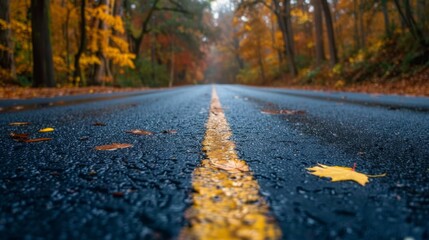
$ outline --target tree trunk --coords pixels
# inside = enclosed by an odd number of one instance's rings
[[[53,60],[51,43],[50,36],[50,0],[32,0],[31,3],[32,34],[33,56],[33,87],[55,87],[54,71],[53,64]]]
[[[283,40],[284,50],[288,60],[290,74],[294,77],[298,74],[297,70],[294,57],[293,40],[292,35],[291,28],[287,27],[286,19],[289,18],[289,22],[290,20],[290,15],[286,13],[291,10],[290,9],[290,2],[287,0],[285,0],[282,7],[281,8],[280,4],[278,0],[273,0],[274,4],[274,11],[277,17],[277,20],[282,34]],[[289,3],[285,7],[284,3]]]
[[[291,9],[290,4],[290,0],[285,0],[283,1],[284,7],[284,14],[283,16],[285,25],[285,29],[286,37],[288,40],[289,56],[290,66],[290,70],[291,74],[293,77],[297,76],[298,72],[295,61],[295,49],[293,36],[293,31],[291,19],[291,13],[290,15]]]
[[[71,9],[70,9],[67,7],[66,19],[64,28],[65,30],[65,34],[64,34],[66,45],[66,58],[67,74],[67,78],[68,82],[70,80],[71,72],[71,64],[70,59],[71,61],[70,50],[70,43],[69,32],[69,28]]]
[[[267,83],[266,82],[266,76],[263,59],[262,53],[263,49],[262,49],[263,47],[261,43],[261,40],[259,36],[258,35],[257,42],[257,49],[254,49],[257,51],[258,63],[259,66],[261,79],[263,84]]]
[[[150,29],[149,28],[149,24],[150,24],[157,5],[160,0],[155,0],[152,4],[145,18],[142,22],[141,28],[141,32],[136,38],[131,32],[130,34],[133,44],[131,45],[132,47],[131,52],[133,52],[136,56],[135,60],[136,62],[139,58],[140,51],[141,45],[143,41],[144,36],[149,33]]]
[[[417,25],[412,14],[411,9],[409,2],[409,0],[403,0],[404,5],[403,10],[399,2],[399,0],[394,0],[395,5],[398,11],[401,18],[405,25],[409,30],[412,35],[417,41],[420,45],[422,47],[426,49],[427,48],[427,44],[423,35],[420,28]]]
[[[238,36],[238,32],[236,28],[233,25],[233,33],[232,38],[233,38],[232,42],[234,50],[234,55],[238,65],[239,69],[240,70],[244,69],[244,62],[242,58],[241,59],[239,51],[240,49],[240,42],[237,36]]]
[[[274,21],[270,21],[270,28],[271,40],[272,48],[276,50],[277,53],[278,65],[279,72],[281,72],[282,68],[282,64],[283,58],[282,60],[282,55],[281,51],[278,50],[277,45],[275,34],[277,30]]]
[[[153,34],[150,35],[151,39],[151,47],[150,51],[151,63],[151,77],[150,81],[152,82],[152,86],[156,85],[157,83],[157,76],[155,67],[156,59],[155,60],[156,56],[155,57],[156,53],[156,36]]]
[[[324,12],[326,28],[327,29],[328,41],[330,56],[330,63],[332,67],[336,65],[338,63],[338,59],[336,46],[334,32],[332,20],[328,2],[326,1],[328,0],[321,0],[323,12]]]
[[[122,5],[122,0],[110,0],[114,2],[112,2],[113,8],[113,13],[112,11],[113,16],[122,16],[122,10],[123,12]],[[117,75],[115,66],[112,59],[108,62],[108,64],[110,71],[110,75],[112,78],[112,85],[115,85],[116,73]],[[111,32],[112,30],[112,36],[117,36],[118,34],[116,30],[112,27]],[[114,45],[113,41],[111,39],[110,41],[110,45]]]
[[[106,57],[104,53],[105,49],[102,48],[108,44],[108,39],[107,39],[102,38],[98,40],[98,50],[96,54],[100,61],[100,64],[96,64],[95,66],[94,73],[94,79],[91,79],[91,85],[98,85],[100,84],[104,86],[107,79],[111,78],[110,73],[110,69],[109,64]],[[106,22],[100,19],[101,20],[97,23],[99,31],[106,31],[107,27]],[[109,0],[101,0],[99,6],[100,6],[104,5],[109,6]],[[108,7],[106,11],[110,10]]]
[[[426,0],[417,0],[417,5],[416,3],[417,11],[417,15],[419,24],[423,30],[427,30],[426,22],[427,20],[427,15],[426,15],[428,11],[427,12],[427,7],[429,7],[426,2],[428,1]]]
[[[388,9],[387,0],[382,0],[382,6],[381,4],[384,19],[385,31],[385,33],[387,37],[391,37],[392,34],[391,29],[389,15]]]
[[[323,36],[323,24],[322,11],[321,7],[320,0],[313,0],[314,12],[314,22],[315,44],[316,60],[316,64],[319,65],[325,60],[325,54]]]
[[[366,39],[365,34],[366,36],[364,21],[364,16],[365,4],[364,0],[359,0],[359,22],[360,42],[361,48],[365,48],[366,44]]]
[[[361,45],[360,43],[359,30],[359,25],[358,27],[359,19],[358,1],[359,0],[353,0],[353,15],[354,19],[353,23],[354,29],[354,36],[355,49],[360,49]]]
[[[86,0],[81,0],[80,19],[80,43],[78,51],[75,56],[74,67],[75,69],[73,79],[74,77],[74,85],[78,85],[78,84],[82,85],[83,77],[82,71],[80,65],[80,59],[85,50],[87,41],[86,34],[86,20],[85,16]]]
[[[175,73],[175,61],[174,46],[174,42],[172,38],[171,41],[171,64],[170,71],[169,88],[171,88],[173,86]]]
[[[9,26],[6,28],[0,28],[0,46],[2,46],[5,48],[0,48],[0,77],[6,80],[11,80],[15,78],[15,69],[13,51],[13,44],[11,40],[11,30]],[[0,0],[0,20],[4,21],[8,24],[10,24],[10,0]],[[1,71],[5,71],[6,77],[2,75]]]

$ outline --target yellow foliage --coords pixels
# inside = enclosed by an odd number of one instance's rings
[[[88,15],[87,17],[101,20],[116,31],[120,33],[124,33],[124,29],[122,19],[118,16],[114,16],[110,14],[110,8],[106,5],[100,5],[100,6],[93,8],[89,8],[87,9]]]
[[[105,51],[105,54],[107,58],[112,60],[114,64],[115,64],[122,67],[128,67],[133,68],[135,67],[133,61],[131,60],[135,59],[135,55],[130,53],[121,53],[119,49],[115,48],[108,47]]]
[[[85,68],[91,65],[97,64],[101,64],[101,62],[99,58],[95,55],[89,55],[83,54],[80,59],[80,62],[79,62],[82,67]]]
[[[304,24],[310,22],[311,22],[311,15],[307,12],[305,12],[301,9],[296,8],[291,10],[291,14],[292,16],[297,18],[298,22],[298,24]]]
[[[343,80],[339,80],[337,81],[336,81],[334,86],[335,88],[340,89],[344,87],[345,85],[345,81]]]
[[[365,55],[364,51],[360,50],[357,55],[354,56],[349,58],[349,62],[352,64],[356,64],[364,61],[365,59]]]

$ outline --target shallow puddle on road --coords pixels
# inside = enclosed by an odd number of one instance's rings
[[[192,207],[188,209],[185,216],[190,225],[182,230],[178,239],[281,239],[281,232],[274,218],[270,215],[269,208],[265,200],[259,193],[259,186],[245,161],[239,159],[235,150],[235,145],[230,138],[232,134],[221,106],[215,87],[212,89],[212,99],[206,133],[203,143],[203,149],[208,156],[193,173],[193,193],[192,197],[193,203]]]

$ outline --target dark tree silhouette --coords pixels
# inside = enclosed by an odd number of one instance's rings
[[[55,87],[54,71],[53,64],[52,49],[50,35],[50,0],[31,0],[31,11],[32,33],[33,55],[33,87]]]

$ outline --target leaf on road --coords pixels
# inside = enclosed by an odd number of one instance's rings
[[[39,138],[31,139],[29,138],[29,134],[25,133],[21,134],[12,132],[11,134],[10,132],[10,137],[14,140],[19,142],[23,142],[30,143],[34,142],[49,141],[53,139],[51,138]]]
[[[51,138],[36,138],[34,139],[28,139],[23,142],[29,143],[36,142],[49,141],[53,139]]]
[[[54,128],[47,127],[49,128],[44,128],[39,130],[39,132],[43,133],[50,132],[54,131]]]
[[[107,126],[107,124],[100,122],[97,122],[93,123],[93,126]]]
[[[132,144],[120,143],[111,143],[113,144],[97,146],[96,145],[95,149],[101,151],[113,151],[118,149],[129,148],[133,146]]]
[[[245,162],[241,160],[235,159],[234,160],[230,160],[214,161],[210,161],[211,164],[217,168],[225,170],[229,172],[245,172],[249,171],[249,168]]]
[[[21,142],[28,140],[29,138],[29,134],[25,133],[20,134],[18,133],[13,132],[9,134],[11,135],[10,136],[13,140],[18,141],[23,141]]]
[[[364,187],[367,182],[368,184],[368,177],[381,177],[385,176],[385,174],[373,176],[357,172],[352,168],[347,167],[335,166],[330,166],[319,164],[318,165],[318,166],[311,167],[306,169],[310,171],[309,173],[320,177],[324,177],[331,178],[332,183],[333,182],[340,181],[354,181],[362,185]]]
[[[161,133],[166,134],[176,134],[177,132],[177,130],[175,130],[169,129],[171,130],[165,130],[161,131]]]
[[[83,136],[78,139],[81,141],[85,141],[89,140],[90,137],[88,136]]]
[[[124,197],[125,193],[124,195],[124,192],[114,192],[113,191],[112,196],[116,198],[120,198]]]
[[[24,126],[32,124],[29,122],[11,122],[10,124],[9,122],[9,126]]]
[[[153,133],[149,131],[138,129],[132,129],[134,130],[124,131],[127,133],[138,135],[153,135]]]
[[[275,115],[298,115],[305,114],[305,111],[301,110],[289,110],[285,109],[277,110],[267,109],[265,109],[260,112],[264,114]]]

